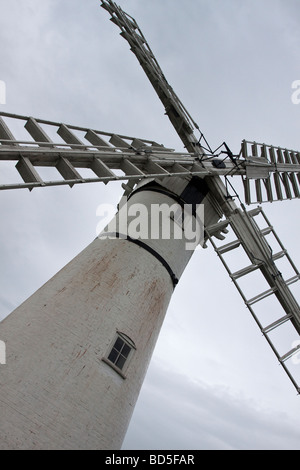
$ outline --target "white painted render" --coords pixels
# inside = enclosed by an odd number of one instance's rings
[[[161,262],[144,248],[130,241],[121,239],[100,239],[96,239],[66,266],[4,320],[0,326],[1,337],[6,344],[7,352],[6,365],[1,367],[0,384],[0,449],[119,449],[122,443],[174,288],[169,272]],[[185,249],[184,240],[170,240],[143,241],[153,245],[179,278],[193,253]],[[118,331],[128,336],[136,346],[121,375],[104,361]],[[132,197],[130,203],[140,201],[150,206],[158,201],[173,204],[174,200],[168,196],[148,191],[141,191]]]

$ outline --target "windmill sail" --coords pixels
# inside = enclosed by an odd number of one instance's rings
[[[189,149],[191,144],[198,148],[198,152],[202,150],[197,144],[197,140],[193,135],[194,128],[198,129],[198,126],[192,118],[168,82],[143,34],[136,21],[119,7],[116,3],[110,0],[103,0],[101,6],[111,14],[111,21],[119,27],[121,31],[121,36],[129,43],[131,50],[135,55],[150,81],[163,105],[169,118],[186,147]]]
[[[222,169],[214,166],[212,159],[200,164],[197,154],[185,152],[177,152],[152,140],[106,132],[29,117],[0,112],[0,167],[10,162],[15,162],[17,172],[13,175],[10,183],[0,184],[0,190],[27,188],[31,190],[35,188],[60,185],[67,185],[71,187],[76,184],[100,182],[105,183],[116,181],[130,181],[132,185],[145,178],[160,178],[168,176],[195,176],[222,175],[236,170],[230,159]],[[16,139],[15,132],[17,121],[24,125],[26,139]],[[43,168],[51,168],[56,170],[54,179],[49,180],[39,174]],[[89,177],[84,177],[81,173],[83,168],[91,169]],[[240,166],[237,173],[242,175],[246,171]]]
[[[220,177],[222,172],[200,176],[205,179],[213,202],[225,218],[217,223],[206,225],[206,236],[210,240],[247,306],[284,369],[287,373],[299,394],[300,388],[297,381],[286,365],[286,361],[299,351],[299,345],[280,353],[270,338],[270,333],[287,323],[291,325],[294,337],[299,339],[300,329],[300,308],[289,286],[299,280],[299,273],[283,247],[279,252],[274,254],[266,238],[267,232],[273,232],[272,227],[269,223],[265,229],[261,230],[254,219],[256,212],[246,212],[243,204],[241,209],[237,207]],[[241,174],[244,182],[246,203],[280,200],[300,196],[299,180],[300,162],[299,153],[251,143],[252,156],[248,153],[249,142],[243,141],[240,155],[234,159],[225,143],[227,154],[233,167],[229,170],[228,159],[216,167],[225,167],[225,174]],[[170,86],[158,64],[152,51],[135,20],[127,14],[111,0],[102,0],[102,7],[111,14],[111,19],[121,30],[121,35],[129,44],[164,106],[166,113],[188,152],[197,156],[201,166],[205,169],[206,151],[201,143],[203,133],[198,140],[194,134],[194,130],[199,128]],[[266,290],[259,293],[248,299],[239,285],[238,280],[247,276],[256,271],[260,272],[268,286]],[[272,295],[279,301],[276,310],[281,312],[269,323],[264,325],[254,312],[253,305]],[[250,262],[235,273],[231,271],[224,259],[224,254],[241,246]],[[283,277],[276,263],[282,257],[287,258],[293,269],[293,275],[287,279]],[[227,226],[233,230],[236,239],[218,248],[213,238],[224,238],[223,233],[227,233]],[[249,184],[252,178],[255,182],[255,198]],[[275,194],[271,183],[270,174],[274,179]],[[266,192],[266,197],[264,197],[264,187]],[[262,214],[267,222],[266,216]]]
[[[300,152],[296,151],[248,141],[244,140],[241,147],[241,156],[246,165],[246,174],[243,178],[246,204],[270,202],[288,199],[300,198]],[[251,180],[254,181],[254,188],[251,184]]]
[[[251,211],[240,212],[238,216],[234,214],[227,220],[228,224],[233,234],[233,240],[228,243],[218,243],[213,237],[214,227],[206,229],[208,236],[217,254],[243,299],[245,304],[274,352],[280,364],[288,375],[299,394],[300,388],[296,378],[290,368],[293,364],[293,356],[299,352],[300,342],[295,347],[291,347],[295,340],[300,334],[300,308],[289,287],[300,280],[300,274],[261,207],[259,207]],[[233,269],[231,268],[234,257],[236,251],[245,264]],[[276,250],[271,247],[270,236],[275,242]],[[283,259],[285,261],[283,273],[280,263]],[[249,287],[255,285],[256,291],[252,292]],[[258,277],[253,279],[253,273],[259,273]],[[271,300],[276,300],[274,302],[267,304]]]

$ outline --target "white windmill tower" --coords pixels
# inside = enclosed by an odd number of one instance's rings
[[[192,254],[186,247],[189,238],[133,237],[130,231],[130,223],[118,215],[116,223],[109,226],[110,238],[105,234],[101,236],[9,316],[1,325],[1,339],[7,344],[7,363],[1,372],[1,448],[118,448],[122,441],[173,290]],[[137,204],[151,214],[151,208],[160,204],[171,207],[176,203],[176,210],[187,204],[205,206],[205,236],[212,244],[282,366],[299,392],[299,387],[288,366],[289,359],[299,348],[279,352],[272,339],[272,332],[289,323],[299,335],[300,323],[299,307],[288,286],[299,280],[299,273],[261,209],[250,211],[236,205],[228,190],[228,175],[240,175],[244,183],[246,203],[268,201],[299,197],[300,156],[298,152],[244,141],[239,155],[233,155],[226,144],[216,152],[212,152],[202,134],[198,140],[193,132],[197,126],[169,85],[135,20],[121,10],[114,2],[107,0],[101,4],[112,16],[142,66],[163,104],[167,114],[186,148],[186,153],[178,153],[145,139],[113,134],[33,118],[2,113],[0,125],[1,159],[13,160],[25,183],[5,186],[0,189],[23,187],[30,189],[61,184],[75,185],[94,181],[105,182],[126,180],[125,192],[130,198],[120,212],[134,216]],[[260,271],[268,287],[250,298],[246,298],[238,282],[255,271]],[[280,314],[269,323],[265,323],[255,314],[255,306],[270,295],[278,300]],[[6,123],[5,118],[22,119],[35,144],[16,140]],[[250,262],[238,271],[232,271],[225,255],[242,247]],[[43,181],[37,169],[42,166],[56,167],[64,181]],[[290,264],[294,275],[284,279],[275,262],[284,256]],[[66,144],[57,144],[48,137],[44,126],[53,126]],[[166,212],[161,224],[167,222],[174,233],[177,229],[176,213]],[[221,239],[229,228],[235,234],[235,239],[217,244],[214,238]],[[81,178],[80,168],[89,168],[95,173],[95,178]],[[270,234],[276,238],[280,249],[274,253],[267,239]],[[255,221],[256,216],[264,217],[265,225],[261,230]],[[84,140],[77,138],[77,132],[84,132]],[[123,170],[123,177],[113,170]]]

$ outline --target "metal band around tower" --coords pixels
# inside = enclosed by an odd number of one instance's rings
[[[115,237],[115,238],[127,240],[143,248],[151,254],[165,267],[169,274],[171,278],[173,285],[174,289],[177,284],[178,284],[179,280],[168,263],[166,261],[158,252],[139,239],[135,239],[130,237],[130,236],[116,232],[108,232],[104,234],[106,238],[107,237]],[[97,237],[101,239],[101,234]]]

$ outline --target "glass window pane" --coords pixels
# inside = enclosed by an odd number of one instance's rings
[[[107,359],[121,370],[124,366],[127,359],[132,349],[132,347],[119,336],[117,336],[117,338],[108,356],[107,355]]]
[[[126,358],[121,355],[120,355],[115,364],[118,368],[122,369],[125,363],[126,359]]]
[[[116,349],[113,348],[108,357],[108,358],[111,362],[115,363],[116,360],[119,354],[117,350],[116,352]]]
[[[122,350],[121,353],[125,358],[127,358],[131,349],[125,342]]]
[[[119,351],[121,351],[122,348],[124,344],[124,341],[119,337],[118,337],[115,343],[114,348]]]

